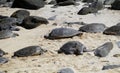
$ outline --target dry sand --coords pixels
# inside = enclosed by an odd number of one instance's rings
[[[70,67],[70,68],[74,69],[75,73],[120,73],[120,68],[113,69],[109,70],[102,71],[101,68],[102,70],[103,65],[109,65],[115,64],[120,65],[120,57],[113,57],[114,54],[120,54],[120,48],[117,47],[116,42],[119,41],[120,37],[118,36],[104,35],[101,33],[94,34],[88,33],[84,33],[82,37],[78,36],[76,36],[72,38],[56,40],[49,40],[44,38],[44,35],[48,34],[53,28],[64,27],[73,28],[78,30],[81,25],[74,24],[70,26],[68,26],[65,24],[62,23],[66,21],[69,22],[77,22],[96,23],[103,23],[108,27],[115,25],[119,22],[120,22],[120,11],[119,11],[104,9],[100,11],[96,14],[81,15],[77,15],[77,12],[81,9],[83,4],[78,5],[80,6],[70,6],[54,8],[52,8],[51,9],[52,5],[46,5],[45,7],[38,10],[27,10],[30,11],[31,15],[44,17],[47,18],[51,17],[55,15],[56,15],[56,19],[53,21],[49,21],[49,23],[48,25],[44,25],[44,24],[36,28],[31,30],[27,30],[21,27],[18,27],[22,30],[15,32],[18,33],[20,36],[13,38],[11,38],[0,40],[0,48],[6,52],[8,52],[8,55],[5,55],[5,57],[9,58],[9,62],[0,66],[0,71],[5,71],[8,73],[57,73],[58,70],[62,68]],[[83,43],[84,45],[90,49],[94,49],[103,44],[106,42],[110,41],[113,42],[114,46],[113,50],[111,51],[107,57],[99,58],[95,56],[94,56],[93,52],[89,52],[85,53],[84,54],[79,56],[71,55],[57,54],[57,50],[65,43],[69,41],[73,41],[74,40],[79,41]],[[38,45],[42,47],[43,48],[48,50],[48,52],[40,56],[34,56],[30,57],[18,58],[12,59],[11,57],[15,51],[28,46],[32,46],[33,45]],[[15,9],[9,8],[0,8],[0,15],[10,16],[14,11],[18,10],[20,9],[14,8]],[[56,23],[59,24],[56,26],[51,24]]]

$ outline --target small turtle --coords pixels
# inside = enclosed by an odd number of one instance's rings
[[[105,65],[107,66],[103,66],[102,70],[106,70],[111,69],[120,68],[120,65]]]
[[[0,57],[1,57],[6,54],[3,50],[0,49]]]
[[[3,57],[0,57],[0,64],[3,64],[8,62],[8,59]]]
[[[63,69],[62,69],[56,73],[74,73],[74,71],[70,68],[65,68]]]
[[[49,23],[48,20],[42,17],[34,16],[29,16],[25,18],[20,26],[21,26],[27,29],[32,29],[37,27],[42,24],[48,24]]]
[[[39,46],[29,46],[27,47],[26,47],[15,52],[14,51],[14,56],[13,57],[17,56],[18,57],[26,57],[31,56],[44,54],[43,53],[47,51],[43,49]]]
[[[74,29],[68,28],[56,28],[54,29],[50,32],[48,36],[45,36],[45,38],[52,39],[59,39],[66,38],[70,38],[77,35],[82,35],[82,33]]]
[[[93,50],[90,50],[86,49],[86,47],[81,43],[77,41],[70,41],[66,43],[58,50],[58,53],[64,53],[68,55],[70,54],[81,55],[84,53],[82,52],[89,52]]]
[[[18,10],[14,12],[11,16],[12,17],[17,18],[18,24],[18,25],[22,23],[23,19],[29,16],[30,16],[30,12],[26,10]]]
[[[103,32],[106,28],[106,26],[104,24],[100,23],[90,23],[92,24],[88,24],[83,26],[79,28],[79,31],[91,33],[98,33]]]
[[[120,35],[120,26],[116,25],[118,26],[115,25],[115,26],[110,27],[106,29],[103,33],[103,34],[110,35]]]
[[[10,30],[3,30],[1,31],[0,32],[0,39],[4,39],[13,37],[20,36],[16,33],[14,33]]]
[[[81,15],[86,15],[92,13],[97,13],[99,11],[97,9],[90,7],[84,7],[76,14]]]
[[[98,47],[94,52],[95,55],[99,57],[106,57],[110,52],[113,48],[113,46],[112,42],[108,42]]]

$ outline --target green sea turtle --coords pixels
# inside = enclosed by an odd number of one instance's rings
[[[54,29],[50,32],[48,36],[45,36],[45,38],[52,39],[56,39],[69,38],[73,37],[77,35],[81,35],[83,34],[79,31],[71,28],[56,28]]]
[[[26,47],[15,52],[14,51],[14,56],[13,57],[17,56],[18,57],[26,57],[31,56],[44,54],[43,53],[47,51],[43,49],[39,46],[29,46],[27,47]]]
[[[66,43],[58,50],[58,53],[64,53],[69,55],[69,54],[82,55],[84,51],[85,52],[91,52],[93,50],[88,50],[81,42],[77,41],[70,41]]]

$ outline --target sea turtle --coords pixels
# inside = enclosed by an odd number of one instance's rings
[[[16,33],[11,32],[13,31],[19,31],[19,28],[16,28],[16,22],[17,24],[16,18],[4,18],[0,20],[0,39],[3,39],[17,36],[19,35]]]
[[[14,51],[14,56],[13,57],[17,56],[18,57],[26,57],[31,56],[44,54],[43,53],[47,51],[43,49],[39,46],[29,46],[27,47],[26,47],[15,52]]]
[[[18,10],[14,12],[10,17],[17,18],[18,24],[19,25],[22,23],[23,19],[29,16],[30,16],[30,12],[26,10]]]
[[[0,57],[0,64],[3,64],[8,62],[8,59],[3,57]]]
[[[106,42],[106,43],[100,46],[96,49],[95,50],[94,52],[95,56],[102,57],[106,57],[110,52],[113,48],[113,46],[112,42]]]
[[[91,33],[98,33],[103,32],[106,28],[106,26],[104,24],[100,23],[90,23],[92,24],[88,24],[83,26],[79,28],[79,31]]]
[[[82,33],[77,30],[70,28],[56,28],[54,29],[50,32],[48,36],[45,36],[45,38],[52,39],[59,39],[66,38],[70,38],[77,35],[82,35]]]
[[[0,32],[2,30],[6,30],[19,31],[19,28],[16,28],[16,24],[17,22],[16,18],[11,18],[7,17],[9,18],[4,18],[0,20]]]
[[[1,31],[0,32],[0,39],[4,39],[13,37],[20,36],[16,33],[14,33],[10,30],[3,30]]]
[[[120,35],[120,26],[119,25],[115,26],[117,25],[113,26],[112,26],[108,28],[105,30],[104,30],[103,34],[110,35]]]
[[[58,53],[64,53],[68,55],[70,54],[81,55],[84,53],[82,52],[89,52],[93,50],[88,50],[81,42],[77,41],[70,41],[66,43],[58,50]]]
[[[92,13],[97,13],[99,11],[97,9],[90,7],[83,7],[82,10],[81,8],[77,14],[80,15],[86,15]]]
[[[34,16],[29,16],[25,18],[20,26],[21,26],[27,29],[32,29],[37,27],[42,24],[48,24],[49,23],[47,19],[42,17]]]

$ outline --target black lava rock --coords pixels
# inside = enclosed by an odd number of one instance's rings
[[[12,8],[19,8],[32,9],[38,9],[44,7],[45,3],[43,0],[15,0],[12,6]]]
[[[25,18],[20,26],[21,26],[27,29],[32,29],[37,27],[42,24],[48,24],[49,23],[47,19],[42,17],[34,16],[30,16]]]

